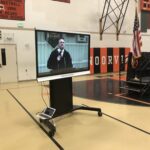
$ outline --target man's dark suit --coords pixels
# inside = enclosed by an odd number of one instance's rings
[[[47,67],[50,69],[51,69],[55,70],[54,69],[58,70],[61,69],[72,68],[72,60],[70,55],[65,49],[62,56],[61,51],[58,51],[58,49],[55,49],[51,54],[49,58],[47,63]]]

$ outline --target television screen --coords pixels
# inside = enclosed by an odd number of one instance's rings
[[[76,76],[81,75],[88,74],[90,73],[89,64],[90,43],[90,35],[86,34],[72,33],[61,32],[49,31],[37,30],[35,31],[36,35],[36,59],[37,73],[37,77],[38,81],[54,80],[57,79]]]

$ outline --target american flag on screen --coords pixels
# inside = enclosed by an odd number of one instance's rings
[[[136,59],[141,57],[141,49],[142,43],[141,36],[141,32],[139,28],[139,20],[137,10],[136,8],[135,17],[134,23],[133,34],[133,49],[132,53],[134,58],[136,58]]]

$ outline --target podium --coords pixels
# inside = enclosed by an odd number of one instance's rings
[[[98,114],[98,116],[102,116],[102,113],[100,108],[91,107],[85,106],[73,105],[73,94],[72,81],[72,77],[67,78],[61,79],[60,79],[49,81],[50,95],[50,107],[52,107],[56,109],[56,111],[54,115],[54,117],[56,117],[72,112],[77,110],[81,110],[96,111]]]
[[[132,65],[132,53],[130,52],[128,56],[128,63],[127,76],[126,81],[122,82],[124,83],[123,86],[120,86],[120,89],[126,90],[128,95],[134,97],[149,97],[150,95],[150,58],[150,52],[142,52],[142,54],[140,58],[138,59],[138,63],[137,67],[133,68]]]

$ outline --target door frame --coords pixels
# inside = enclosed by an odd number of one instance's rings
[[[16,71],[17,77],[17,83],[19,80],[18,73],[19,75],[18,68],[18,61],[17,48],[17,44],[11,43],[0,43],[0,46],[4,45],[5,46],[14,46],[15,47],[16,59],[16,67],[17,73]]]

